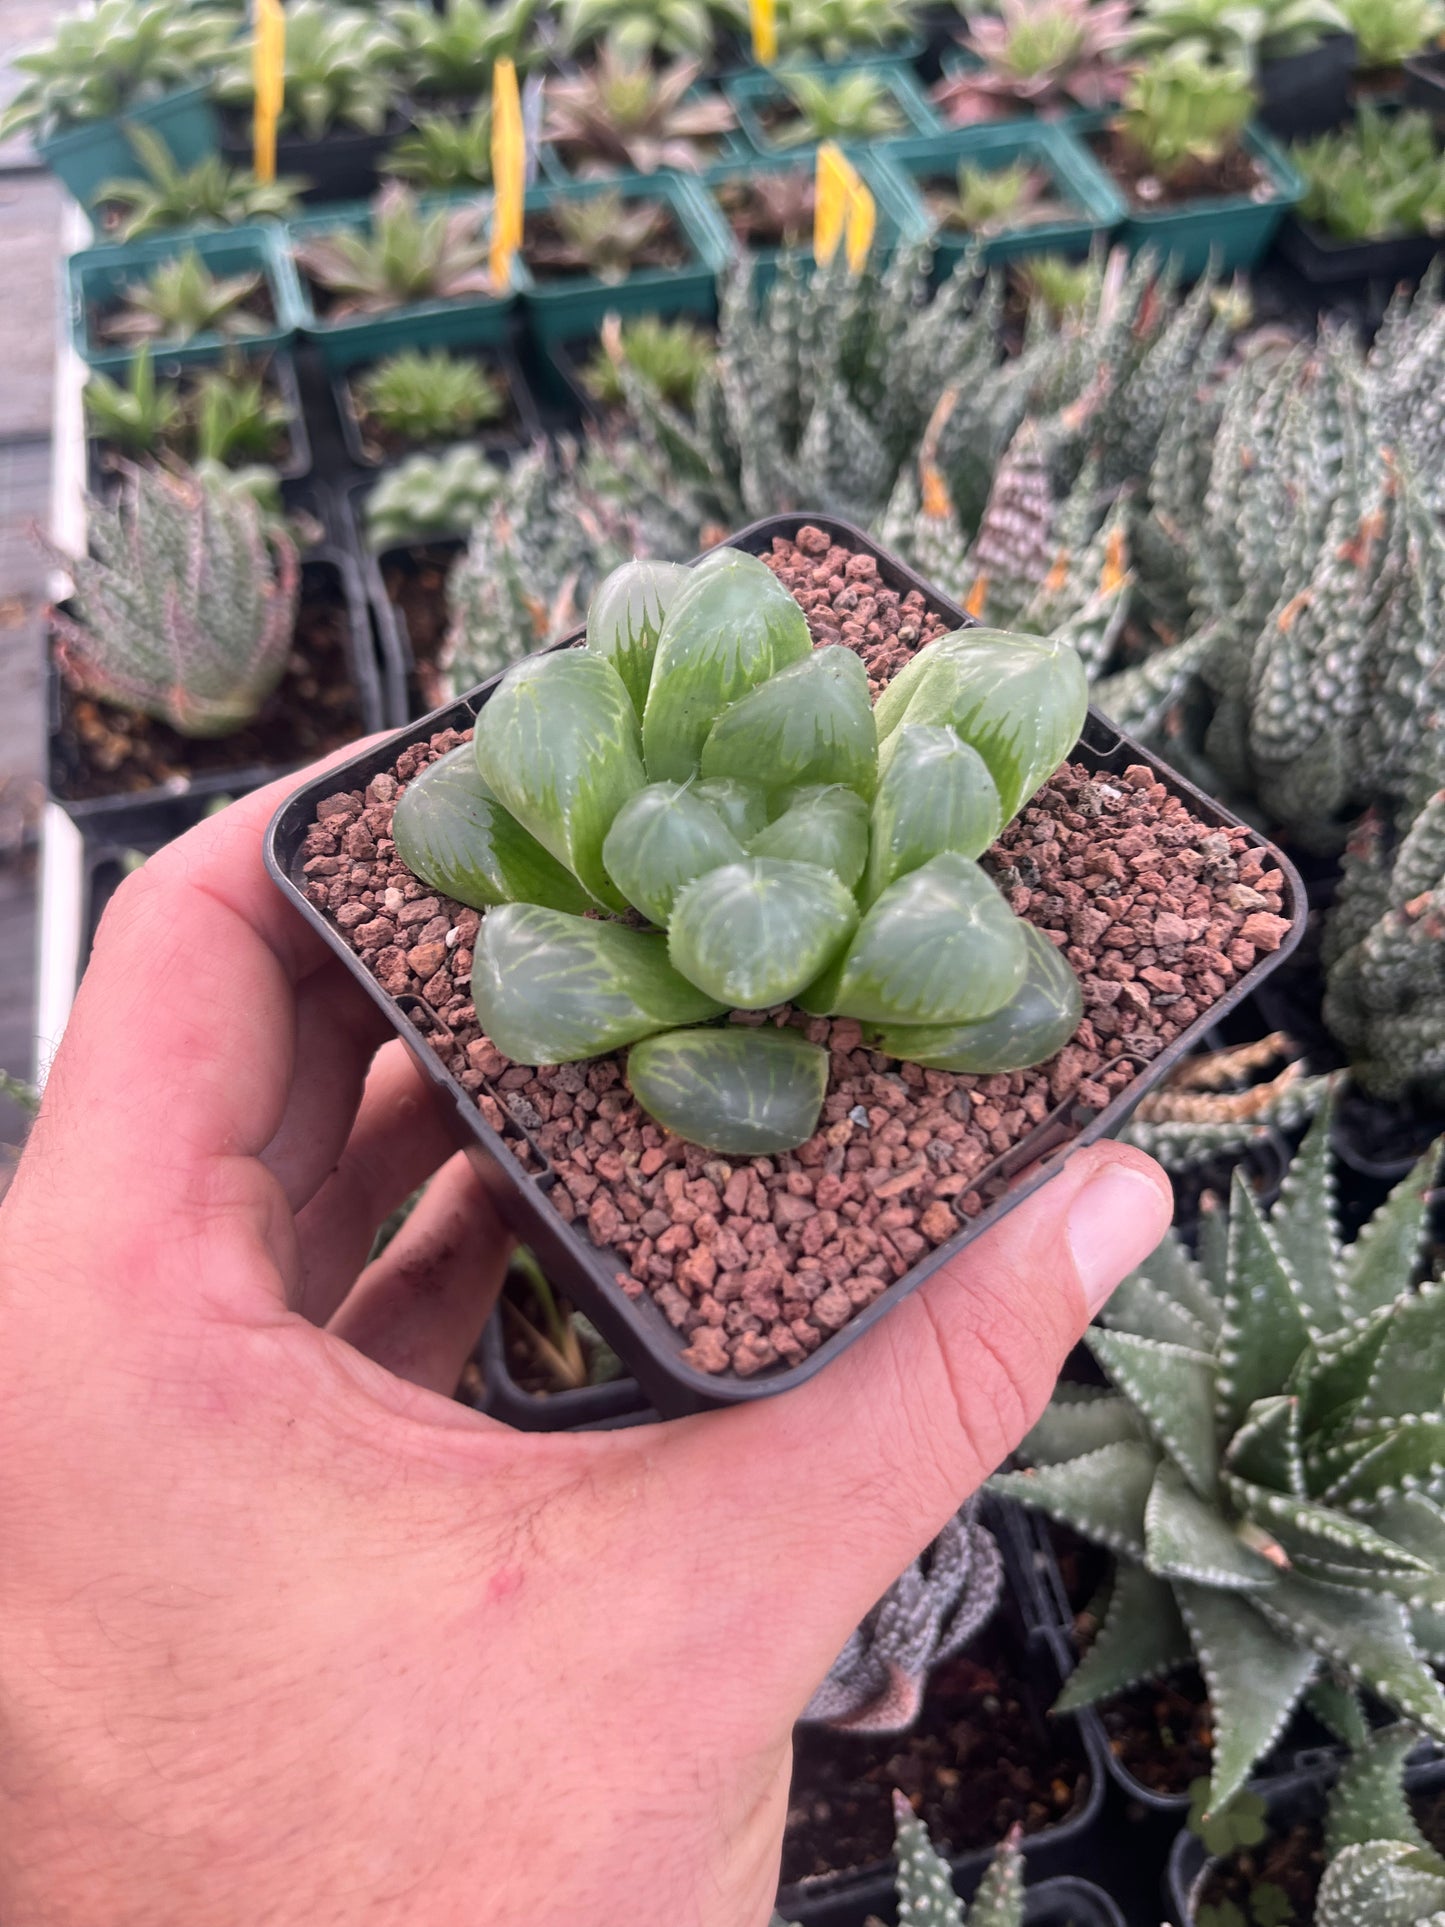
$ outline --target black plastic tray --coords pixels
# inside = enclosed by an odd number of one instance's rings
[[[1427,272],[1437,253],[1445,246],[1445,238],[1426,235],[1396,237],[1358,243],[1342,243],[1331,240],[1321,229],[1291,212],[1282,224],[1275,241],[1278,251],[1310,286],[1331,288],[1370,281],[1418,280]]]
[[[1356,38],[1352,32],[1330,34],[1311,51],[1264,62],[1260,68],[1261,120],[1271,133],[1284,140],[1306,139],[1334,129],[1352,116],[1351,87],[1356,61]]]
[[[549,1278],[589,1317],[632,1370],[652,1404],[666,1417],[772,1396],[813,1376],[899,1302],[1057,1172],[1067,1152],[1121,1130],[1141,1097],[1161,1081],[1204,1032],[1286,957],[1303,932],[1306,910],[1303,885],[1285,855],[1092,710],[1073,757],[1097,772],[1118,774],[1131,764],[1143,764],[1198,817],[1213,826],[1242,828],[1286,879],[1283,911],[1292,926],[1279,950],[1255,964],[1231,991],[1161,1053],[1100,1113],[1072,1104],[1057,1108],[1031,1135],[976,1176],[976,1188],[1016,1179],[1000,1197],[950,1241],[934,1250],[799,1365],[749,1379],[710,1376],[683,1362],[684,1339],[649,1296],[629,1301],[615,1282],[622,1266],[549,1208],[547,1195],[557,1176],[545,1162],[539,1176],[527,1171],[482,1117],[472,1097],[446,1071],[426,1041],[424,1006],[413,1016],[388,995],[301,888],[300,849],[323,797],[361,787],[393,764],[402,749],[445,728],[467,728],[500,679],[495,677],[470,695],[405,728],[299,789],[279,810],[268,830],[264,855],[274,881],[343,959],[412,1049],[438,1096],[459,1140],[488,1184],[504,1222],[532,1250]],[[916,590],[953,626],[966,626],[966,613],[850,524],[826,515],[795,513],[764,519],[729,539],[729,545],[757,554],[810,523],[856,551],[873,555],[885,582],[905,593]],[[581,631],[555,646],[575,646]]]
[[[563,1431],[594,1429],[620,1418],[654,1418],[637,1381],[625,1377],[607,1383],[539,1395],[526,1391],[513,1377],[506,1359],[505,1333],[499,1308],[485,1327],[476,1356],[481,1367],[486,1387],[482,1409],[491,1417],[522,1431]]]
[[[305,204],[369,199],[381,184],[381,163],[389,150],[414,124],[408,105],[393,105],[384,128],[376,135],[348,127],[332,128],[316,140],[293,132],[280,132],[276,145],[276,172],[279,177],[300,178],[305,184],[300,197]],[[231,166],[249,170],[254,160],[252,121],[248,110],[228,110],[221,115],[220,153]]]

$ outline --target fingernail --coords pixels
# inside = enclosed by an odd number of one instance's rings
[[[1159,1186],[1154,1180],[1125,1162],[1110,1163],[1072,1200],[1067,1217],[1067,1238],[1091,1317],[1105,1304],[1119,1283],[1155,1250],[1168,1226],[1168,1211]]]

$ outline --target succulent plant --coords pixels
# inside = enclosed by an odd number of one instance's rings
[[[720,93],[704,93],[688,99],[701,71],[696,62],[680,61],[661,69],[606,44],[599,50],[593,65],[574,74],[548,80],[542,136],[560,152],[570,169],[583,177],[633,170],[649,174],[665,167],[695,173],[716,154],[719,142],[735,125],[733,110]]]
[[[1223,1807],[1278,1738],[1306,1689],[1318,1679],[1367,1688],[1423,1732],[1445,1738],[1445,1698],[1425,1658],[1438,1648],[1436,1611],[1445,1599],[1445,1442],[1435,1361],[1445,1347],[1445,1293],[1438,1283],[1415,1284],[1439,1147],[1395,1191],[1351,1247],[1341,1247],[1334,1223],[1329,1106],[1316,1117],[1268,1218],[1237,1173],[1227,1219],[1207,1219],[1197,1262],[1173,1234],[1122,1288],[1086,1341],[1114,1389],[1061,1391],[1022,1449],[1034,1470],[997,1476],[993,1487],[1103,1543],[1118,1556],[1111,1601],[1099,1634],[1065,1688],[1060,1706],[1085,1706],[1196,1658],[1209,1688],[1214,1730],[1211,1806]]]
[[[588,273],[607,284],[619,283],[637,266],[676,265],[685,255],[671,212],[663,202],[630,198],[611,190],[584,198],[555,200],[541,219],[530,222],[523,249],[528,265],[543,277]]]
[[[1312,51],[1327,37],[1351,31],[1344,14],[1334,0],[1247,0],[1242,6],[1238,0],[1145,0],[1128,38],[1128,52],[1147,56],[1183,41],[1195,42],[1220,61],[1240,60],[1254,71],[1261,62],[1292,57]]]
[[[303,181],[281,178],[264,183],[250,170],[232,169],[217,155],[210,155],[189,168],[182,168],[173,160],[169,149],[153,130],[137,123],[126,126],[127,137],[145,171],[145,180],[117,179],[104,182],[94,196],[122,242],[179,228],[227,228],[265,218],[282,219],[295,211]]]
[[[86,505],[92,554],[75,558],[51,551],[73,581],[72,613],[52,613],[57,661],[69,683],[88,694],[162,720],[187,737],[214,737],[235,732],[252,719],[280,680],[291,649],[299,568],[296,550],[285,532],[267,523],[255,503],[191,473],[125,467],[117,506],[92,499]]]
[[[192,246],[159,263],[145,279],[122,287],[117,308],[99,317],[97,332],[105,342],[121,344],[150,343],[179,348],[202,334],[213,333],[235,340],[265,332],[272,323],[247,305],[266,288],[265,276],[259,268],[227,276],[213,276],[198,251]]]
[[[341,226],[298,243],[293,251],[299,269],[329,297],[328,319],[373,315],[423,301],[455,300],[493,294],[488,245],[483,233],[488,211],[480,201],[422,211],[412,191],[393,181],[384,186],[371,205],[368,229]]]
[[[692,1028],[730,1010],[848,1015],[870,1026],[887,1053],[939,1068],[1016,1068],[1054,1054],[1077,1025],[1082,1006],[1074,979],[1055,949],[1017,918],[975,859],[1072,749],[1085,709],[1082,665],[1066,647],[976,630],[927,644],[892,682],[874,710],[861,658],[843,647],[813,649],[801,608],[760,561],[723,549],[683,577],[644,576],[661,616],[640,714],[649,604],[634,599],[632,563],[593,600],[586,648],[533,656],[508,670],[480,712],[473,741],[476,793],[488,807],[488,836],[480,839],[477,876],[460,895],[487,910],[475,947],[473,993],[480,1023],[502,1053],[526,1064],[561,1063],[631,1046],[628,1074],[635,1098],[664,1127],[713,1149],[747,1156],[792,1148],[813,1134],[827,1083],[828,1055],[794,1028]],[[566,868],[599,907],[646,917],[647,931],[498,890],[481,845],[503,830],[523,833]],[[412,821],[430,826],[402,846],[412,870],[434,880],[435,847],[457,891],[457,851],[473,834],[456,818],[451,761],[413,785]],[[721,791],[755,791],[770,821],[743,841],[710,799]]]
[[[816,144],[830,140],[853,142],[881,139],[903,130],[904,116],[884,77],[864,70],[831,78],[813,73],[778,71],[777,81],[792,107],[771,130],[771,141],[781,149]]]
[[[1055,114],[1077,107],[1099,109],[1119,99],[1126,75],[1116,56],[1128,37],[1131,8],[1127,0],[1000,0],[997,9],[971,11],[964,46],[982,65],[944,77],[931,96],[942,117],[952,125],[965,125],[981,119],[1005,118],[1023,109]]]
[[[185,421],[185,409],[174,383],[158,383],[149,347],[142,346],[130,363],[124,384],[96,370],[88,379],[84,392],[84,408],[88,433],[132,458],[151,454],[177,435]]]
[[[1024,160],[993,168],[965,162],[959,165],[954,191],[930,190],[925,197],[930,213],[942,227],[987,236],[1057,215],[1060,200],[1048,174]]]
[[[1445,7],[1437,0],[1337,0],[1356,39],[1358,65],[1365,70],[1387,69],[1424,50],[1445,31]]]
[[[381,478],[366,498],[365,521],[368,546],[375,552],[443,536],[465,535],[482,518],[501,484],[501,471],[474,445],[462,443],[438,455],[417,454],[398,464]]]
[[[325,0],[295,0],[287,7],[284,65],[284,100],[279,127],[315,141],[336,128],[352,128],[374,134],[382,131],[394,107],[405,58],[403,44],[382,11]],[[230,105],[249,111],[254,99],[252,39],[248,36],[239,42],[217,85],[217,98]]]
[[[72,13],[59,20],[50,42],[13,56],[11,63],[21,80],[0,117],[0,142],[23,130],[41,141],[74,127],[121,114],[175,88],[195,84],[223,57],[234,28],[223,9],[189,4],[189,0],[102,0],[90,11]]]
[[[438,349],[398,351],[373,365],[353,383],[353,394],[364,418],[386,433],[410,444],[463,439],[478,427],[502,419],[510,405],[506,382],[476,360]]]
[[[977,1496],[967,1501],[925,1552],[906,1569],[850,1638],[802,1714],[802,1721],[854,1733],[884,1734],[905,1732],[916,1722],[930,1673],[940,1664],[964,1650],[991,1619],[1002,1593],[1004,1574],[997,1543],[978,1517]]]
[[[1013,265],[1012,279],[1028,304],[1037,312],[1046,313],[1055,323],[1086,312],[1095,286],[1095,267],[1092,261],[1073,261],[1061,255],[1046,254],[1029,257]]]
[[[1141,65],[1129,81],[1117,126],[1121,140],[1163,183],[1170,183],[1196,168],[1215,166],[1236,148],[1258,102],[1247,67],[1238,62],[1214,61],[1190,42],[1173,44]]]
[[[967,1910],[954,1893],[952,1869],[934,1847],[924,1823],[917,1818],[907,1798],[895,1789],[894,1798],[897,1917],[901,1927],[1022,1927],[1025,1903],[1025,1866],[1016,1830],[999,1847]],[[776,1912],[769,1927],[790,1927]]]
[[[775,13],[780,57],[802,56],[829,62],[841,61],[864,52],[889,50],[916,30],[917,0],[780,0]]]
[[[611,316],[604,325],[599,346],[583,370],[583,383],[594,399],[603,406],[622,406],[626,399],[624,366],[654,390],[667,404],[688,414],[692,412],[700,384],[716,364],[716,345],[710,332],[691,320],[666,320],[644,315],[625,323]]]
[[[510,58],[521,72],[535,57],[534,31],[539,10],[538,0],[501,0],[501,4],[487,4],[487,0],[449,0],[439,9],[425,0],[409,0],[390,11],[389,21],[405,48],[404,72],[408,85],[419,98],[471,99],[490,95],[495,64],[500,58]]]
[[[1365,101],[1348,127],[1293,146],[1291,156],[1307,187],[1298,212],[1339,241],[1355,242],[1395,235],[1437,234],[1445,230],[1445,161],[1430,116],[1421,110],[1388,115]]]
[[[1404,1765],[1418,1738],[1410,1729],[1389,1729],[1363,1737],[1329,1796],[1324,1844],[1329,1858],[1315,1902],[1315,1927],[1440,1927],[1445,1920],[1445,1860],[1426,1840],[1413,1816],[1404,1787]]]
[[[774,172],[748,171],[712,184],[712,193],[738,240],[746,246],[802,247],[811,246],[815,213],[816,185],[814,169],[803,163]]]
[[[740,0],[565,0],[561,22],[562,45],[573,54],[605,41],[626,57],[686,58],[707,64],[713,55],[718,28],[745,29],[748,12]]]
[[[232,468],[253,462],[264,463],[272,459],[288,433],[288,413],[284,400],[267,381],[264,371],[253,369],[234,357],[220,366],[201,369],[195,375],[188,400],[198,460]]]
[[[492,115],[489,101],[480,102],[466,119],[443,113],[417,115],[414,128],[398,140],[388,151],[382,167],[385,173],[419,188],[437,192],[490,186],[492,178]]]
[[[562,1392],[611,1382],[623,1375],[623,1363],[584,1317],[557,1295],[529,1248],[519,1246],[512,1254],[500,1304],[509,1335],[517,1340],[534,1369],[541,1373],[551,1391]]]
[[[1334,1080],[1327,1076],[1309,1077],[1289,1038],[1276,1032],[1244,1046],[1228,1048],[1183,1061],[1158,1088],[1143,1098],[1121,1137],[1156,1158],[1171,1172],[1180,1172],[1214,1159],[1240,1157],[1270,1131],[1293,1131],[1313,1118],[1328,1098]],[[1273,1067],[1282,1056],[1289,1059],[1273,1077],[1251,1082],[1257,1070]]]

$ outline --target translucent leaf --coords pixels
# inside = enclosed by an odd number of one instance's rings
[[[607,876],[601,853],[606,834],[621,805],[645,783],[636,714],[619,675],[607,661],[584,650],[572,649],[526,659],[509,669],[477,717],[473,746],[480,774],[505,807],[531,834],[578,878],[597,901],[617,910],[626,904]]]
[[[1199,1497],[1176,1468],[1166,1461],[1158,1470],[1146,1512],[1146,1562],[1149,1571],[1159,1578],[1189,1581],[1233,1591],[1256,1591],[1271,1584],[1276,1576],[1275,1567],[1241,1541],[1222,1512]]]
[[[719,779],[711,781],[696,781],[691,786],[692,794],[710,806],[722,819],[736,840],[745,848],[752,838],[768,824],[769,816],[767,795],[761,789],[729,779]]]
[[[989,1482],[989,1489],[1045,1514],[1114,1551],[1141,1562],[1144,1556],[1145,1509],[1161,1457],[1151,1444],[1123,1441],[1100,1448],[1066,1464],[1042,1467],[1032,1472],[996,1474]]]
[[[1286,1174],[1270,1223],[1275,1240],[1297,1283],[1307,1322],[1316,1333],[1330,1333],[1340,1326],[1342,1314],[1338,1290],[1340,1263],[1335,1218],[1332,1142],[1333,1104],[1327,1102],[1317,1113]]]
[[[719,1015],[723,1008],[680,976],[668,963],[666,938],[658,933],[636,931],[620,924],[566,914],[540,906],[510,904],[494,910],[483,919],[475,950],[472,987],[478,1022],[500,1051],[520,1064],[536,1065],[566,1062],[609,1052],[650,1034]]]
[[[1215,1367],[1212,1359],[1183,1347],[1138,1337],[1128,1333],[1090,1327],[1084,1340],[1111,1380],[1130,1399],[1151,1432],[1180,1467],[1203,1498],[1211,1498],[1217,1489],[1218,1465],[1214,1426]]]
[[[1004,824],[998,790],[981,756],[948,728],[909,724],[900,730],[888,770],[879,785],[873,809],[872,840],[865,883],[860,895],[866,908],[888,885],[946,850],[975,859],[990,847]]]
[[[620,675],[640,719],[645,709],[657,644],[666,613],[690,580],[690,571],[682,565],[635,559],[612,571],[598,586],[587,611],[586,649],[609,660]]]
[[[430,766],[408,784],[395,808],[392,832],[400,858],[419,879],[457,901],[482,910],[507,901],[523,901],[575,912],[586,910],[592,901],[577,880],[504,809],[477,772],[471,744],[464,744]]]
[[[1225,1450],[1226,1468],[1241,1478],[1277,1492],[1305,1497],[1306,1487],[1299,1399],[1283,1395],[1257,1401]]]
[[[723,709],[777,672],[812,655],[812,643],[801,607],[761,561],[730,549],[696,571],[668,611],[659,640],[643,722],[643,741],[648,773],[654,780],[684,781],[697,773],[704,742]]]
[[[1440,1145],[1436,1145],[1423,1157],[1408,1176],[1398,1184],[1346,1253],[1339,1297],[1349,1317],[1358,1318],[1395,1302],[1410,1283],[1419,1260],[1428,1220],[1427,1198],[1440,1162]]]
[[[829,1054],[789,1029],[734,1027],[682,1030],[651,1037],[635,1046],[628,1060],[628,1079],[637,1102],[663,1127],[682,1138],[730,1156],[765,1156],[796,1148],[815,1132],[828,1080]]]
[[[1381,1840],[1407,1842],[1428,1850],[1428,1844],[1419,1830],[1404,1791],[1403,1776],[1406,1762],[1420,1737],[1407,1727],[1371,1734],[1360,1749],[1346,1763],[1329,1797],[1326,1826],[1326,1849],[1331,1858],[1350,1846]]]
[[[1022,984],[1029,954],[1022,921],[1014,915],[984,870],[968,859],[945,853],[889,887],[866,914],[846,954],[830,974],[808,989],[806,1008],[877,1024],[954,1025],[976,1022],[1002,1008]]]
[[[618,812],[604,842],[602,854],[607,872],[627,900],[658,926],[666,927],[678,890],[698,876],[742,857],[742,849],[716,812],[690,790],[674,783],[651,784],[633,794]]]
[[[868,857],[869,821],[867,805],[856,791],[837,784],[804,788],[791,794],[786,810],[750,839],[748,849],[751,855],[811,863],[830,871],[850,890],[858,883]]]
[[[700,752],[703,778],[727,777],[776,791],[800,785],[843,784],[871,800],[877,781],[877,743],[867,674],[860,657],[850,649],[836,645],[813,650],[808,657],[785,667],[731,704],[715,721]]]
[[[691,883],[675,898],[669,929],[670,957],[677,970],[734,1009],[765,1009],[788,1002],[828,965],[846,943],[858,920],[855,900],[832,873],[810,864],[750,857],[714,870]]]
[[[1314,1653],[1261,1619],[1255,1606],[1271,1595],[1226,1593],[1180,1580],[1174,1589],[1207,1684],[1214,1718],[1214,1755],[1210,1807],[1217,1812],[1240,1790],[1256,1764],[1277,1741],[1318,1665]]]
[[[1096,1388],[1059,1385],[1043,1414],[1018,1448],[1020,1457],[1036,1465],[1061,1463],[1112,1443],[1141,1439],[1144,1431],[1129,1401]]]
[[[1445,1701],[1437,1681],[1411,1645],[1405,1608],[1396,1599],[1318,1581],[1293,1572],[1284,1572],[1270,1593],[1258,1596],[1258,1607],[1273,1623],[1347,1671],[1351,1677],[1436,1739],[1445,1739]]]
[[[871,1047],[885,1054],[935,1069],[983,1074],[1027,1068],[1053,1056],[1073,1035],[1083,1014],[1082,993],[1077,977],[1059,949],[1034,925],[1020,921],[1026,953],[1024,979],[1007,1003],[991,1016],[967,1025],[887,1027],[870,1036]]]
[[[997,785],[1005,822],[1010,821],[1075,747],[1087,710],[1087,679],[1079,656],[1066,642],[1018,636],[976,628],[928,643],[880,696],[876,716],[880,745],[880,774],[886,774],[899,747],[898,731],[906,724],[946,725],[978,751]]]
[[[1254,1195],[1236,1169],[1229,1212],[1229,1284],[1220,1343],[1217,1414],[1222,1431],[1232,1433],[1256,1399],[1283,1391],[1293,1368],[1311,1340],[1289,1272],[1261,1216]]]
[[[1107,1612],[1099,1633],[1065,1684],[1054,1710],[1073,1711],[1109,1698],[1145,1680],[1158,1678],[1189,1661],[1192,1648],[1170,1585],[1135,1565],[1122,1563],[1116,1566]]]

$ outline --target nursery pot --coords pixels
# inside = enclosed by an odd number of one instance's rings
[[[622,180],[650,180],[654,175],[629,167],[603,167],[584,161],[581,166],[574,166],[557,144],[544,139],[539,145],[538,158],[541,178],[553,184],[564,185],[580,180],[601,180],[614,185]],[[751,150],[748,142],[733,128],[712,137],[716,144],[716,152],[710,156],[700,156],[697,170],[680,169],[676,171],[701,175],[715,166],[747,156]],[[717,86],[700,82],[691,87],[683,98],[683,104],[694,105],[721,91]]]
[[[279,132],[276,145],[276,175],[297,178],[305,183],[300,198],[306,203],[343,202],[370,198],[382,183],[382,162],[390,149],[414,124],[409,113],[393,107],[382,130],[375,134],[352,128],[336,127],[315,138],[292,132]],[[251,114],[232,111],[222,115],[219,146],[228,163],[235,168],[251,168],[254,158]]]
[[[39,158],[87,210],[95,203],[100,187],[109,180],[145,180],[145,170],[126,133],[129,126],[147,127],[161,138],[179,167],[191,168],[217,149],[220,139],[219,122],[205,85],[176,89],[156,99],[132,106],[122,115],[83,124],[34,143]]]
[[[1360,242],[1345,242],[1334,239],[1326,230],[1292,211],[1280,226],[1276,244],[1279,252],[1312,288],[1334,292],[1372,280],[1390,285],[1422,278],[1445,243],[1445,237],[1426,234],[1389,236]]]
[[[500,379],[507,396],[507,412],[499,423],[482,425],[469,432],[411,445],[392,454],[369,451],[353,385],[367,370],[362,363],[330,371],[330,385],[348,458],[359,468],[374,469],[424,453],[432,453],[460,442],[474,443],[504,462],[513,454],[533,444],[543,433],[534,398],[515,354],[507,347],[466,346],[456,351],[463,358],[477,362],[488,373]]]
[[[1445,118],[1445,51],[1437,49],[1417,54],[1403,62],[1405,105],[1424,108],[1439,120]]]
[[[1354,34],[1343,32],[1328,35],[1318,46],[1306,52],[1264,62],[1260,71],[1260,120],[1271,133],[1281,140],[1309,139],[1334,129],[1351,117],[1351,82],[1355,67],[1356,43]]]
[[[940,132],[940,122],[905,60],[894,58],[872,58],[833,63],[799,62],[780,63],[778,71],[752,68],[723,82],[723,90],[736,111],[739,129],[754,151],[763,155],[812,153],[818,143],[808,141],[795,146],[782,146],[768,128],[763,117],[769,108],[791,100],[778,75],[784,69],[826,81],[864,72],[876,79],[892,100],[901,117],[899,127],[883,141],[909,133],[928,134]],[[849,152],[859,152],[878,145],[874,141],[843,142]]]
[[[506,1327],[499,1307],[484,1329],[479,1352],[486,1389],[483,1411],[514,1429],[526,1431],[566,1431],[598,1429],[607,1422],[626,1417],[652,1416],[637,1381],[624,1377],[605,1383],[545,1393],[530,1392],[513,1377],[507,1358]]]
[[[303,846],[323,800],[341,792],[364,791],[373,776],[389,771],[403,750],[447,728],[465,730],[496,688],[495,680],[302,786],[279,810],[266,836],[266,860],[275,882],[343,960],[417,1055],[455,1133],[491,1189],[505,1223],[534,1252],[545,1274],[594,1323],[635,1375],[651,1402],[666,1416],[772,1395],[807,1379],[1056,1172],[1070,1149],[1119,1131],[1144,1093],[1158,1084],[1201,1035],[1289,953],[1303,929],[1306,904],[1297,874],[1280,852],[1092,711],[1072,757],[1105,779],[1141,764],[1207,828],[1231,827],[1283,876],[1286,931],[1276,952],[1259,957],[1228,992],[1147,1062],[1131,1055],[1137,1074],[1098,1112],[1067,1097],[1023,1138],[968,1181],[985,1206],[964,1228],[924,1256],[799,1364],[745,1378],[707,1374],[682,1358],[687,1341],[650,1297],[628,1298],[617,1281],[625,1268],[617,1257],[593,1244],[549,1202],[558,1174],[527,1128],[499,1105],[497,1130],[487,1123],[467,1089],[439,1061],[426,1040],[437,1019],[417,996],[400,1003],[388,995],[306,894]],[[832,517],[795,514],[765,519],[731,539],[749,553],[769,552],[774,537],[791,537],[810,524],[850,550],[875,557],[882,582],[903,593],[916,591],[951,629],[967,625],[966,614],[852,526]],[[558,645],[575,647],[581,631]]]
[[[393,722],[423,716],[431,705],[420,699],[418,668],[423,659],[414,645],[404,608],[388,594],[386,575],[392,566],[408,572],[425,567],[444,571],[467,544],[467,531],[441,532],[406,543],[374,551],[366,536],[365,503],[373,483],[369,481],[354,486],[346,493],[350,525],[380,647],[383,686],[388,720]]]

